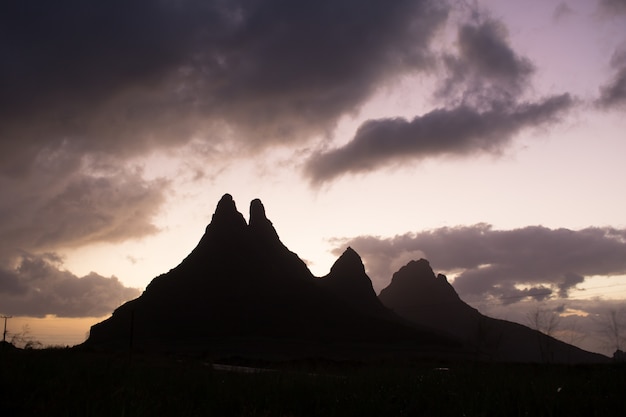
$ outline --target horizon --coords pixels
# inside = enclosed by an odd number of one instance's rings
[[[197,245],[220,197],[229,192],[241,205],[260,197],[283,243],[302,258],[316,277],[324,276],[347,245],[360,255],[377,294],[389,284],[393,273],[410,260],[426,258],[435,272],[444,274],[462,299],[486,315],[525,324],[530,313],[541,310],[560,317],[563,337],[586,349],[611,355],[597,330],[603,315],[618,311],[623,350],[626,336],[626,201],[624,192],[626,141],[626,2],[609,0],[521,2],[484,0],[469,4],[424,0],[351,2],[340,0],[301,5],[273,1],[191,2],[140,4],[118,0],[95,7],[68,0],[54,5],[38,0],[26,6],[9,6],[1,21],[10,41],[1,47],[7,63],[0,71],[4,93],[0,99],[0,257],[0,314],[15,316],[7,323],[12,335],[29,323],[32,337],[46,344],[72,344],[122,303],[138,296],[154,277],[175,267]],[[245,205],[237,208],[247,220]]]

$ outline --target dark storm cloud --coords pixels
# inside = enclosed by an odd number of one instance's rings
[[[497,106],[489,110],[481,111],[471,106],[463,105],[450,109],[437,109],[409,121],[403,118],[370,120],[361,125],[352,141],[343,147],[314,155],[306,166],[306,173],[315,184],[331,180],[346,173],[368,172],[386,166],[392,166],[430,157],[447,156],[464,156],[479,153],[498,153],[523,129],[545,125],[557,120],[562,113],[573,105],[573,100],[568,94],[548,98],[540,102]]]
[[[62,317],[98,317],[108,314],[123,302],[136,297],[141,293],[138,289],[125,287],[116,277],[105,278],[93,272],[80,278],[67,271],[59,269],[59,259],[55,254],[35,255],[23,254],[17,268],[9,269],[0,267],[0,304],[5,314],[19,315],[35,317],[43,317],[50,314]]]
[[[509,303],[528,297],[539,299],[550,297],[567,297],[568,291],[584,281],[585,277],[597,275],[615,275],[626,274],[626,230],[607,228],[589,228],[577,231],[566,229],[551,229],[543,227],[528,227],[505,231],[492,229],[487,223],[473,226],[435,229],[430,231],[407,234],[385,239],[369,236],[338,240],[338,252],[347,245],[352,247],[361,255],[376,286],[381,289],[401,264],[420,257],[428,259],[435,270],[458,274],[453,285],[462,297],[493,296]]]
[[[0,97],[0,165],[5,173],[24,175],[42,147],[54,150],[63,145],[80,153],[136,154],[149,148],[184,144],[194,135],[218,142],[233,129],[254,145],[297,139],[312,133],[322,133],[331,128],[343,113],[355,111],[387,77],[430,65],[429,41],[446,16],[445,7],[429,1],[329,0],[302,3],[283,0],[179,1],[116,0],[104,2],[63,0],[52,3],[45,1],[9,2],[0,14],[1,50],[4,59],[0,72],[3,93]]]
[[[305,173],[313,183],[322,183],[347,173],[369,172],[384,167],[410,163],[424,158],[446,156],[465,156],[480,153],[498,153],[522,130],[555,122],[573,105],[574,100],[567,94],[551,96],[535,102],[521,101],[521,97],[527,87],[534,68],[529,60],[518,55],[509,45],[507,31],[500,22],[487,18],[478,23],[463,24],[459,27],[457,41],[457,55],[445,54],[442,59],[445,74],[435,95],[446,106],[409,120],[402,118],[393,118],[369,120],[362,124],[351,141],[343,147],[315,153],[305,166]]]

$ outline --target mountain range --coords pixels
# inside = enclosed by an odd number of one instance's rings
[[[153,279],[141,296],[118,307],[109,318],[93,326],[84,346],[95,349],[202,353],[213,357],[238,356],[275,359],[317,357],[337,359],[448,358],[518,362],[603,362],[609,358],[585,351],[518,324],[486,317],[462,301],[443,275],[435,276],[427,260],[412,261],[395,273],[389,286],[377,296],[360,257],[352,248],[347,248],[324,277],[315,277],[302,260],[282,243],[260,200],[252,200],[248,224],[237,209],[232,196],[226,193],[219,201],[210,223],[195,249],[175,268]]]

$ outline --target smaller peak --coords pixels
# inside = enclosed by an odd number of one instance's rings
[[[265,209],[263,203],[258,198],[251,201],[250,206],[249,227],[256,239],[261,239],[262,244],[275,244],[277,243],[281,245],[280,240],[276,231],[273,226],[272,222],[266,217]]]
[[[361,259],[361,258],[355,250],[349,246],[348,246],[344,252],[343,252],[342,256],[344,256],[357,257],[360,261]]]
[[[257,198],[251,201],[250,206],[250,212],[249,223],[252,227],[253,225],[266,223],[269,221],[266,216],[265,209],[261,200]]]
[[[386,317],[389,313],[378,300],[371,281],[365,270],[361,258],[355,250],[348,246],[343,253],[336,261],[331,268],[330,272],[322,279],[321,283],[334,294],[339,297],[347,304],[359,311],[373,316]]]
[[[353,269],[364,272],[364,266],[361,258],[355,250],[348,246],[346,249],[331,268],[331,272],[334,269],[344,269],[348,268]]]

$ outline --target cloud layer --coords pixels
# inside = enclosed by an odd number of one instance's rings
[[[458,275],[454,281],[454,287],[462,298],[473,299],[493,297],[505,303],[513,303],[528,297],[540,300],[550,298],[568,298],[568,292],[587,277],[598,275],[626,275],[626,230],[607,228],[589,228],[581,230],[557,229],[535,226],[511,230],[494,230],[487,223],[471,226],[435,229],[430,231],[411,233],[390,238],[367,236],[338,240],[337,254],[347,245],[353,247],[363,258],[367,269],[378,290],[386,285],[397,268],[411,259],[427,258],[435,270]]]
[[[42,317],[49,315],[55,315],[61,317],[100,317],[110,313],[114,309],[127,300],[137,297],[140,293],[139,289],[127,288],[115,277],[105,278],[93,272],[83,277],[78,277],[67,271],[59,269],[60,259],[54,254],[35,255],[23,254],[17,267],[13,269],[0,268],[0,305],[6,314]]]
[[[0,144],[0,166],[5,173],[20,173],[34,162],[41,147],[56,149],[63,145],[80,153],[91,152],[122,156],[185,143],[197,135],[215,143],[231,137],[255,147],[327,132],[344,113],[356,110],[387,77],[430,65],[429,41],[448,12],[436,2],[401,0],[390,3],[377,0],[319,1],[304,5],[283,0],[175,1],[115,0],[97,5],[76,0],[64,0],[51,4],[42,0],[10,4],[3,12],[0,24],[4,38],[12,41],[2,46],[5,64],[0,70],[3,92],[0,102],[0,136],[7,139]]]

